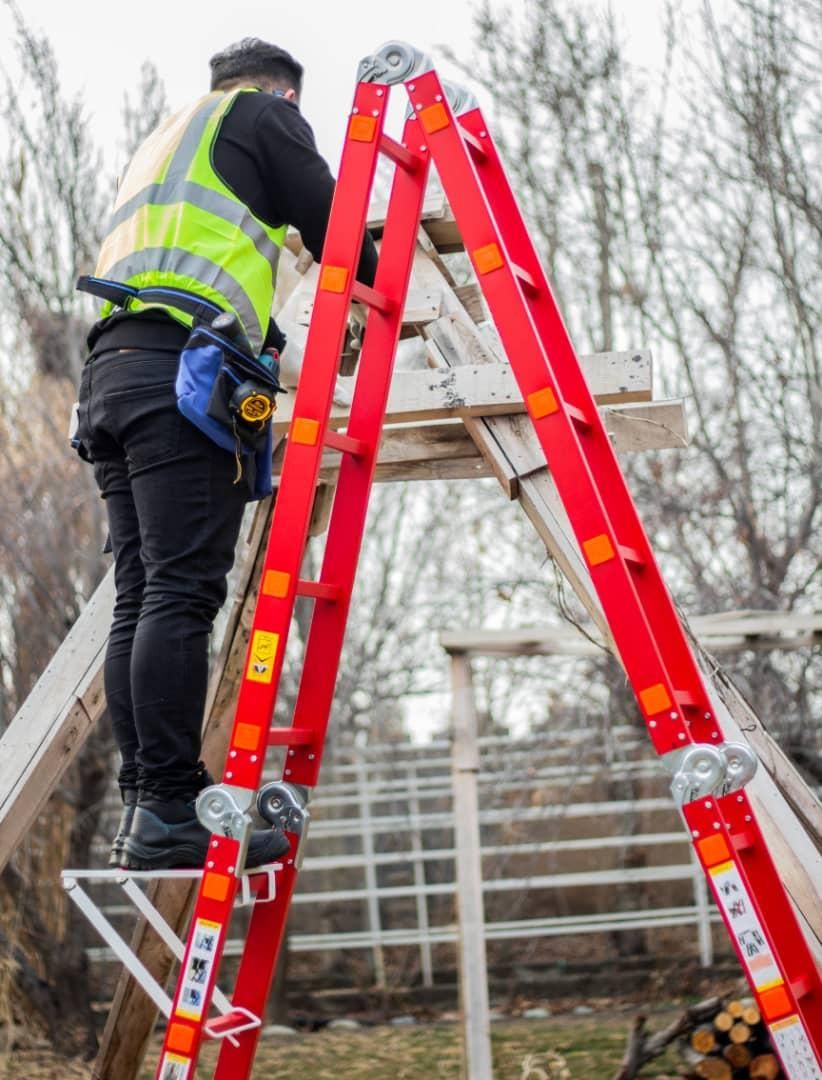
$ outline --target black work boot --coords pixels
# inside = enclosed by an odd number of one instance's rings
[[[109,867],[113,868],[126,867],[124,846],[126,838],[130,831],[138,799],[138,793],[136,788],[120,788],[123,808],[115,837],[113,841],[108,862]]]
[[[182,798],[166,799],[147,793],[141,793],[124,847],[128,869],[145,871],[176,868],[199,868],[204,866],[211,835],[197,818],[193,802]],[[270,828],[253,831],[250,838],[245,866],[251,868],[271,863],[289,850],[289,842],[282,830]]]

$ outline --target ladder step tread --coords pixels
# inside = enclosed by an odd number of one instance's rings
[[[324,441],[326,446],[339,451],[349,453],[355,456],[361,457],[365,455],[368,449],[368,445],[363,441],[330,429],[328,429],[325,434]]]
[[[336,585],[304,579],[299,579],[296,590],[297,594],[301,596],[334,601],[339,599],[341,591],[340,587]]]
[[[208,1021],[204,1030],[205,1034],[212,1038],[224,1038],[241,1031],[250,1030],[261,1026],[261,1019],[244,1009],[235,1009],[217,1018]]]
[[[315,740],[315,734],[313,730],[305,728],[289,727],[270,727],[268,734],[268,745],[273,746],[280,746],[309,745]]]

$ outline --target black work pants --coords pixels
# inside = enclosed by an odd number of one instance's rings
[[[87,362],[81,379],[79,436],[94,462],[95,477],[105,503],[115,563],[116,601],[104,668],[106,698],[122,762],[119,778],[122,787],[137,787],[160,798],[189,797],[203,784],[198,766],[208,674],[208,641],[214,618],[226,597],[226,577],[231,567],[248,489],[245,483],[234,484],[236,465],[232,455],[216,445],[178,412],[174,388],[178,354],[164,351],[120,350],[102,353]]]

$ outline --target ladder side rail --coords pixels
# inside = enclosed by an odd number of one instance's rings
[[[686,747],[693,738],[680,709],[675,706],[675,687],[660,652],[659,644],[637,592],[636,577],[649,569],[631,571],[621,551],[601,490],[580,444],[580,437],[552,372],[548,355],[533,316],[526,303],[510,257],[456,119],[451,112],[436,74],[431,70],[408,84],[407,89],[468,251],[561,496],[591,571],[591,576],[607,616],[625,669],[637,690],[653,743],[660,754]],[[588,396],[590,421],[597,424],[599,417]],[[636,538],[632,535],[624,540],[635,548]]]
[[[360,84],[355,92],[354,114],[368,120],[378,136],[370,141],[347,139],[330,215],[315,303],[315,315],[307,339],[302,376],[298,386],[278,494],[262,568],[261,588],[255,609],[223,782],[252,794],[260,784],[268,736],[292,616],[343,340],[353,291],[355,269],[362,242],[384,120],[385,93],[377,87]],[[184,958],[179,972],[171,1016],[155,1077],[162,1080],[168,1062],[183,1062],[193,1074],[208,1018],[208,1011],[239,882],[236,873],[240,841],[214,834],[192,919]],[[298,838],[290,835],[293,852]],[[195,966],[199,981],[194,985]]]
[[[640,518],[612,444],[592,396],[539,256],[531,239],[481,110],[477,108],[459,117],[459,124],[481,142],[485,153],[474,160],[478,180],[494,210],[496,221],[514,263],[524,269],[537,288],[524,287],[521,292],[548,355],[550,370],[563,400],[582,412],[584,425],[574,424],[581,449],[605,499],[613,533],[611,540],[634,548],[642,564],[631,577],[646,612],[675,689],[687,692],[689,701],[685,717],[694,741],[719,743],[722,735],[698,666]],[[674,700],[671,707],[680,712],[683,706]]]
[[[412,266],[429,165],[428,154],[421,153],[415,169],[397,165],[391,191],[374,288],[393,300],[389,313],[373,308],[369,316],[346,433],[368,446],[367,454],[343,456],[329,526],[320,580],[340,587],[336,602],[317,601],[312,615],[293,721],[298,730],[311,729],[315,736],[310,745],[295,745],[287,752],[283,780],[312,787],[317,781],[363,535],[407,290]],[[278,897],[270,904],[258,905],[253,909],[235,985],[233,1004],[260,1016],[267,999],[299,866],[293,865],[278,881]],[[260,1030],[249,1030],[222,1045],[213,1080],[231,1080],[248,1075],[255,1052]],[[416,152],[420,143],[411,140],[419,125],[407,123],[403,143]]]
[[[721,796],[697,799],[683,807],[683,814],[691,832],[692,841],[740,963],[754,991],[760,1011],[790,1080],[820,1080],[822,1073],[822,979],[756,819],[746,791],[742,790]]]
[[[479,108],[459,118],[459,123],[483,145],[484,154],[475,161],[476,171],[514,263],[523,268],[538,290],[522,287],[521,294],[546,345],[561,397],[581,406],[586,419],[593,418],[586,431],[577,433],[580,446],[602,493],[607,493],[608,513],[621,539],[627,536],[642,558],[643,568],[632,578],[675,689],[685,693],[689,711],[698,705],[697,713],[686,712],[693,741],[717,741],[722,737],[696,660],[658,566],[611,443],[597,415],[581,369],[541,265]],[[801,1017],[817,1058],[822,1054],[822,1031],[822,984],[808,946],[769,853],[746,792],[742,791],[712,801],[714,815],[732,842],[729,857],[760,916],[760,926],[780,981],[761,997],[762,978],[750,966],[727,915],[722,914],[743,968],[758,996],[765,1017],[784,1027],[789,1007],[792,1015]],[[718,896],[713,875],[705,868],[714,894]],[[741,814],[746,822],[745,833],[738,826]]]
[[[535,257],[519,213],[479,114],[474,116],[481,128],[468,136],[446,104],[435,72],[429,72],[407,84],[410,98],[429,139],[431,153],[528,407],[534,425],[589,566],[624,666],[638,698],[655,747],[661,755],[693,742],[719,741],[720,736],[701,677],[610,444],[597,417],[569,338],[542,272],[533,262]],[[731,848],[730,862],[743,881],[750,882],[763,911],[762,927],[781,985],[790,979],[789,962],[795,970],[793,981],[801,990],[792,1000],[804,1022],[807,1051],[813,1053],[807,1032],[819,1023],[820,977],[776,872],[766,878],[761,867],[771,860],[744,793],[750,840]],[[671,650],[663,634],[654,633],[657,625],[680,627]],[[559,358],[565,377],[561,385],[547,352],[555,353],[557,340],[561,346]],[[719,828],[732,828],[721,815],[730,804],[724,799],[714,801]],[[510,232],[518,255],[531,262],[524,267],[515,262],[506,242]],[[483,183],[483,167],[495,174],[495,183]],[[685,723],[684,708],[696,709],[691,725]],[[650,683],[648,674],[656,670],[658,679]],[[565,400],[564,391],[574,395],[572,403]]]

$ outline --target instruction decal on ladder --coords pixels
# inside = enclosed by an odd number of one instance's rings
[[[787,1075],[793,1080],[822,1080],[822,1071],[817,1064],[813,1049],[801,1023],[799,1016],[795,1014],[770,1025],[770,1033]]]
[[[193,943],[184,975],[182,989],[176,1014],[190,1020],[199,1021],[205,1008],[204,994],[218,950],[221,924],[200,918],[196,921],[193,934]]]
[[[718,902],[724,912],[754,986],[760,992],[783,982],[782,976],[772,953],[765,933],[744,883],[735,864],[730,861],[712,867],[709,871]]]
[[[161,1080],[188,1080],[191,1060],[172,1053],[166,1053],[163,1058],[160,1074]]]
[[[248,664],[246,672],[246,678],[251,681],[263,683],[271,683],[273,676],[274,665],[279,639],[279,634],[273,632],[261,630],[255,630],[252,639]]]

